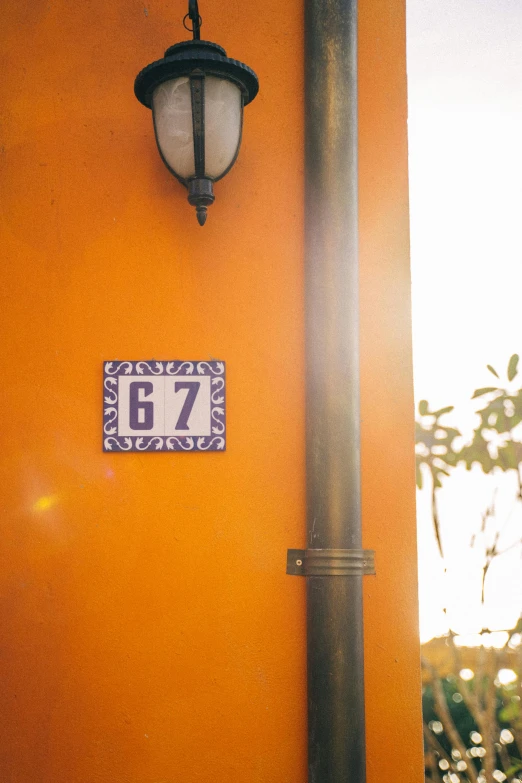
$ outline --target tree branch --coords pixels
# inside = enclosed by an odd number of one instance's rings
[[[435,535],[441,559],[444,561],[444,556],[441,537],[440,528],[440,523],[437,504],[436,493],[435,478],[432,474],[431,510],[432,512],[432,518]]]
[[[478,776],[474,764],[468,762],[465,745],[457,729],[449,710],[441,680],[434,666],[425,659],[422,659],[422,665],[431,673],[435,710],[443,725],[444,729],[449,741],[454,749],[458,750],[462,759],[467,762],[467,770],[471,783],[478,783]]]
[[[430,768],[432,780],[436,783],[440,783],[441,780],[439,772],[439,768],[436,756],[436,753],[445,758],[451,766],[451,760],[424,721],[423,723],[423,729],[425,738],[428,744],[431,748],[431,752],[429,755],[428,761]]]

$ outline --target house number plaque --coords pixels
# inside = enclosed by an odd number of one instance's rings
[[[109,361],[104,363],[103,398],[103,451],[223,451],[226,444],[225,411],[225,363],[220,361]]]

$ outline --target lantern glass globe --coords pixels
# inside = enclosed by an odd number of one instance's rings
[[[152,104],[156,137],[161,154],[168,167],[182,180],[188,180],[196,176],[194,148],[193,115],[190,79],[187,75],[162,82],[154,91]],[[207,74],[204,80],[204,176],[216,181],[226,173],[233,163],[238,153],[241,139],[243,100],[240,88],[232,81]]]

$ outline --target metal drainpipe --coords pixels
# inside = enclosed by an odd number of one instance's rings
[[[373,553],[361,551],[358,271],[357,62],[357,0],[305,0],[305,159],[307,412],[306,416],[308,549],[288,551],[287,573],[307,576],[307,615],[309,783],[363,783],[365,779],[365,731],[363,661],[362,573],[373,573]]]

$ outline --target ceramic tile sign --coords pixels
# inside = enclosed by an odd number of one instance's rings
[[[225,451],[225,363],[220,361],[151,361],[109,361],[104,364],[103,451],[165,451]]]

